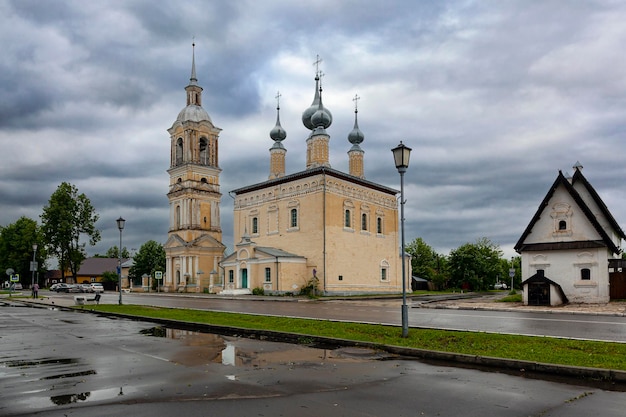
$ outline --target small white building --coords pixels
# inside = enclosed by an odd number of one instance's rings
[[[573,177],[567,177],[560,171],[554,183],[549,190],[531,221],[514,248],[522,257],[523,302],[527,305],[557,305],[565,303],[606,303],[613,299],[626,297],[626,263],[621,258],[621,243],[626,236],[598,194],[582,174],[582,164],[576,163]]]

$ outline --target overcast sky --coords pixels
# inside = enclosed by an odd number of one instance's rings
[[[189,83],[194,36],[198,83],[203,87],[203,106],[220,129],[221,214],[224,243],[232,249],[233,238],[231,190],[269,178],[269,132],[275,124],[276,92],[281,92],[281,124],[287,132],[287,174],[304,170],[307,131],[300,116],[313,100],[316,55],[322,58],[324,105],[334,114],[331,128],[331,167],[348,172],[348,136],[354,121],[354,95],[359,95],[359,125],[366,138],[363,143],[365,176],[369,180],[399,189],[399,179],[390,150],[401,140],[413,150],[405,178],[407,243],[420,236],[441,254],[485,236],[501,246],[507,258],[560,170],[571,173],[577,161],[622,228],[626,228],[626,167],[623,142],[626,131],[626,3],[622,1],[396,1],[338,0],[298,2],[287,0],[162,1],[0,0],[0,225],[9,225],[23,215],[38,220],[43,207],[61,182],[70,182],[89,197],[98,212],[102,241],[87,253],[102,253],[120,241],[115,218],[126,218],[123,246],[137,249],[150,238],[163,243],[167,240],[170,138],[167,130],[186,103],[184,87]]]

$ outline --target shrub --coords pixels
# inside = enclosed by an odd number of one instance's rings
[[[252,292],[253,295],[264,295],[264,289],[260,287],[257,287],[253,289]]]

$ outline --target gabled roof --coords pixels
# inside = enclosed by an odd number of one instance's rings
[[[292,174],[247,186],[231,191],[234,195],[239,195],[277,185],[290,182],[294,180],[314,176],[319,174],[332,176],[333,177],[344,180],[388,194],[395,195],[399,193],[399,191],[355,176],[350,175],[328,167],[322,166],[310,169],[309,169]]]
[[[117,270],[118,262],[118,258],[86,258],[81,265],[77,275],[84,276],[99,276],[106,272],[114,272]],[[122,258],[122,263],[126,262],[129,259],[125,258]]]
[[[544,271],[538,271],[538,272],[522,282],[521,284],[522,286],[527,285],[533,283],[545,283],[554,286],[556,290],[559,294],[564,303],[568,303],[569,301],[562,288],[561,285],[550,279],[544,275]]]
[[[579,169],[576,170],[572,178],[572,184],[576,184],[577,182],[581,182],[592,197],[594,201],[598,206],[601,210],[604,215],[608,220],[611,226],[620,237],[622,239],[626,240],[626,236],[621,228],[615,219],[610,212],[605,204],[596,191],[587,180]]]
[[[286,257],[299,258],[303,258],[303,256],[298,255],[290,253],[278,248],[268,247],[256,247],[256,250],[262,252],[271,256],[284,258]]]
[[[561,186],[567,191],[582,211],[591,224],[601,237],[601,241],[597,242],[607,247],[614,253],[620,253],[621,249],[617,247],[583,199],[572,184],[577,181],[581,181],[598,206],[599,206],[620,238],[625,239],[624,233],[608,210],[606,206],[597,193],[584,177],[577,166],[571,184],[559,169],[558,176],[541,203],[537,211],[529,224],[516,244],[514,248],[518,253],[525,250],[530,250],[534,245],[524,245],[524,242],[543,213],[556,190]],[[539,245],[546,245],[541,243]]]
[[[259,247],[255,246],[254,248],[256,252],[261,252],[267,255],[278,258],[298,258],[305,259],[305,257],[288,252],[278,248],[270,247]],[[234,252],[224,258],[221,262],[233,260],[237,258],[237,249]]]

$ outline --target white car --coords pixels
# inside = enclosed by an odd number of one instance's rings
[[[494,284],[494,289],[498,290],[499,289],[507,289],[507,285],[505,283],[501,282],[496,282],[498,283]]]
[[[91,283],[91,288],[93,292],[99,293],[103,293],[104,291],[103,285],[100,283]]]

